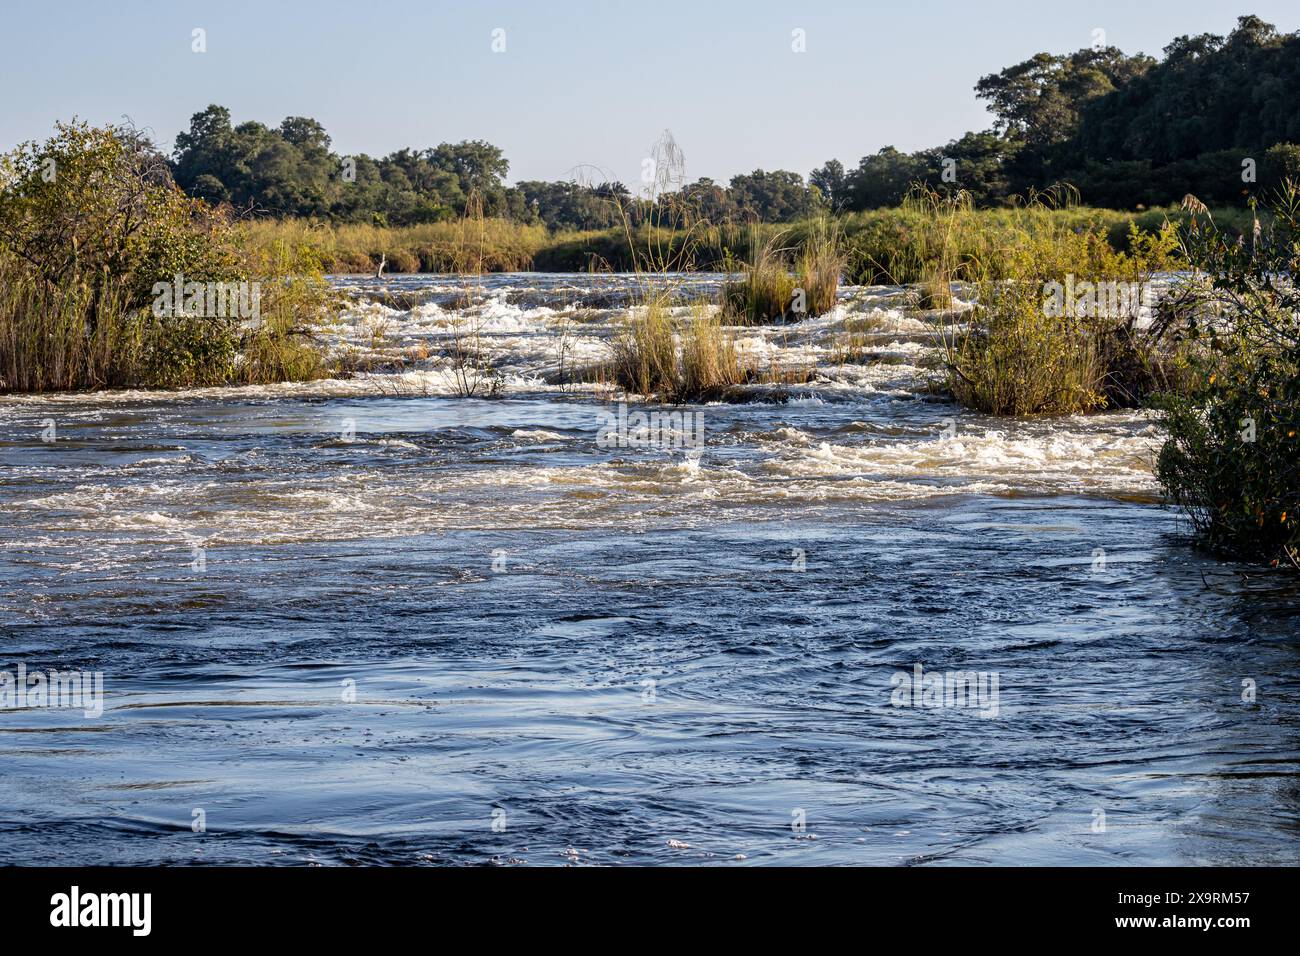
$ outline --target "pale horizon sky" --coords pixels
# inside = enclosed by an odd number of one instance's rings
[[[905,151],[937,146],[992,123],[972,89],[978,78],[1042,51],[1064,53],[1092,45],[1096,28],[1112,46],[1155,56],[1177,34],[1229,33],[1239,15],[1253,12],[1286,33],[1300,28],[1300,3],[1258,0],[1236,9],[1219,0],[1065,3],[995,0],[991,2],[713,2],[447,2],[299,3],[201,2],[104,4],[74,0],[54,8],[32,4],[7,9],[0,39],[0,149],[47,136],[56,120],[131,121],[149,129],[166,152],[194,113],[214,102],[230,108],[235,123],[253,119],[275,127],[286,115],[309,115],[325,125],[337,153],[382,156],[402,147],[423,148],[468,139],[484,139],[502,148],[511,164],[510,179],[569,179],[582,167],[594,167],[633,186],[652,142],[669,129],[686,156],[688,177],[722,180],[758,168],[807,172],[834,157],[847,166],[889,144]],[[193,29],[206,30],[207,52],[191,52]],[[804,30],[806,53],[792,51],[792,30]],[[505,30],[505,52],[492,52],[493,30]]]

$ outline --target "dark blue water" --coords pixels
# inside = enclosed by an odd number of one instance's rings
[[[696,456],[665,448],[600,448],[593,439],[611,396],[527,384],[547,322],[526,304],[501,318],[500,349],[517,378],[503,400],[388,393],[352,382],[304,388],[0,399],[0,669],[102,672],[103,716],[52,707],[0,708],[0,863],[245,863],[1210,864],[1296,863],[1299,801],[1298,586],[1279,574],[1217,562],[1192,550],[1176,516],[1160,507],[1147,466],[1159,429],[1145,414],[1021,423],[986,420],[898,387],[899,367],[836,370],[785,400],[703,407],[708,441]],[[960,706],[894,706],[894,679],[915,668],[997,675],[997,716]]]

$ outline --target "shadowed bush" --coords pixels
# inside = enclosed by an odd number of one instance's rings
[[[1165,422],[1169,435],[1159,454],[1156,472],[1169,500],[1188,516],[1200,542],[1210,550],[1232,557],[1285,565],[1300,572],[1300,288],[1300,189],[1287,182],[1249,243],[1239,243],[1223,231],[1198,203],[1189,202],[1196,216],[1184,232],[1184,248],[1197,273],[1178,301],[1192,344],[1192,387],[1187,394],[1167,397]]]

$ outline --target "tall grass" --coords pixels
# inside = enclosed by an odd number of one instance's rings
[[[316,378],[326,373],[322,354],[313,342],[314,326],[327,309],[331,295],[311,257],[296,251],[281,248],[262,254],[261,265],[272,278],[261,281],[260,322],[252,327],[220,318],[156,317],[147,307],[128,307],[122,287],[109,285],[96,292],[86,284],[73,281],[57,286],[41,281],[7,255],[0,254],[0,392],[35,392],[126,387],[170,388],[265,383]]]
[[[127,311],[122,294],[93,292],[86,284],[74,283],[61,287],[42,282],[7,256],[0,254],[0,391],[33,392],[101,387],[133,381],[142,363],[145,341],[144,319]]]
[[[752,376],[743,361],[733,332],[722,323],[721,319],[705,306],[697,306],[682,332],[680,395],[703,399],[719,398]]]
[[[1015,245],[1027,235],[1051,235],[1066,231],[1101,235],[1115,252],[1127,250],[1132,227],[1145,234],[1156,235],[1169,223],[1184,225],[1189,214],[1176,207],[1129,212],[1076,205],[1077,195],[1068,190],[1061,189],[1030,197],[1008,208],[978,209],[960,194],[947,201],[930,194],[912,192],[900,207],[847,214],[840,221],[849,280],[863,284],[924,284],[933,288],[946,281],[965,281],[979,275],[1010,274]],[[1252,221],[1243,210],[1227,209],[1214,213],[1227,233],[1249,236]]]
[[[654,250],[657,257],[685,270],[718,270],[745,259],[779,233],[793,259],[826,225],[822,219],[786,224],[749,224],[663,221],[595,231],[547,231],[546,227],[488,218],[483,225],[483,271],[635,271],[646,269],[646,250]],[[838,249],[844,258],[843,278],[861,284],[927,284],[937,289],[942,281],[962,281],[962,263],[979,261],[995,272],[1009,245],[1025,225],[1019,208],[950,210],[953,228],[946,237],[936,234],[926,200],[912,196],[901,207],[850,213],[834,221]],[[387,272],[455,272],[460,228],[457,221],[388,228],[359,224],[334,225],[297,220],[250,220],[242,228],[252,245],[265,245],[277,240],[315,250],[327,272],[373,274],[384,256]],[[1041,226],[1102,233],[1117,252],[1126,248],[1131,224],[1146,233],[1157,233],[1167,221],[1184,224],[1188,214],[1177,208],[1124,212],[1064,203],[1039,220]],[[1252,226],[1248,211],[1227,209],[1214,212],[1221,229],[1234,235],[1248,235]]]
[[[671,397],[679,393],[680,372],[678,366],[676,332],[671,310],[663,298],[653,298],[632,309],[611,344],[614,378],[618,385],[628,392],[643,395],[663,394]]]
[[[298,220],[250,220],[242,223],[242,231],[253,246],[267,246],[277,242],[310,249],[318,256],[326,272],[373,274],[386,257],[386,271],[409,273],[417,272],[456,273],[462,271],[466,249],[464,219],[395,228],[384,228],[361,224],[335,225]],[[481,272],[523,271],[531,268],[538,252],[557,237],[550,236],[544,226],[477,217],[475,255],[481,258]]]
[[[699,219],[681,199],[685,173],[684,157],[667,132],[651,151],[656,175],[645,196],[654,212],[650,221],[634,228],[629,208],[615,198],[631,268],[641,281],[637,304],[631,307],[611,347],[613,378],[628,393],[675,402],[697,401],[719,396],[742,381],[744,374],[734,337],[724,329],[708,303],[696,302],[686,320],[680,323],[674,313],[680,274],[696,267],[698,247],[716,233],[708,223]]]
[[[724,284],[721,294],[721,304],[728,321],[741,324],[762,324],[783,320],[792,315],[796,279],[790,272],[787,259],[788,251],[781,243],[783,235],[779,233],[762,240],[756,232],[752,237],[753,250],[747,262],[736,263],[726,271],[739,271],[742,278]]]
[[[739,271],[742,278],[723,284],[721,302],[726,320],[742,324],[757,324],[800,319],[824,314],[833,308],[845,260],[838,247],[838,229],[825,219],[810,223],[802,241],[796,245],[786,245],[787,232],[777,232],[766,236],[756,227],[751,232],[751,255],[748,262],[729,263],[727,271]]]
[[[994,415],[1059,415],[1139,402],[1171,378],[1162,369],[1177,359],[1159,335],[1139,329],[1137,308],[1075,307],[1073,285],[1124,282],[1126,290],[1147,291],[1153,272],[1169,269],[1175,260],[1176,233],[1168,223],[1155,237],[1131,230],[1128,252],[1117,252],[1101,229],[1070,228],[1052,204],[1056,197],[1033,197],[1003,222],[1015,230],[1006,234],[1007,244],[989,259],[939,257],[942,277],[970,281],[977,295],[974,310],[953,319],[944,336],[950,390],[961,404]],[[934,200],[934,230],[950,239],[963,233],[970,213],[960,200]],[[1053,287],[1061,292],[1054,303],[1048,293]]]
[[[698,303],[690,308],[690,314],[679,323],[668,305],[661,301],[653,301],[632,311],[612,345],[614,381],[628,393],[674,402],[703,401],[723,398],[735,388],[759,377],[755,368],[743,360],[734,335],[707,303]]]
[[[830,311],[834,306],[846,260],[840,249],[839,227],[827,219],[814,220],[807,235],[800,245],[795,269],[798,285],[805,295],[806,314],[815,317]]]
[[[242,384],[263,384],[281,381],[303,381],[323,377],[327,372],[324,356],[313,340],[315,329],[337,305],[334,294],[324,279],[319,259],[309,248],[278,242],[260,251],[256,269],[263,278],[259,324],[242,337],[233,377]]]

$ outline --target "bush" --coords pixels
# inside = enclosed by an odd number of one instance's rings
[[[172,182],[167,164],[146,139],[130,128],[58,124],[53,137],[43,144],[27,143],[0,158],[0,332],[0,389],[32,391],[120,386],[175,386],[275,380],[317,374],[320,360],[307,357],[305,339],[324,302],[317,263],[311,275],[276,273],[265,303],[277,317],[254,328],[232,309],[188,311],[171,293],[179,280],[185,302],[192,302],[189,283],[258,283],[260,255],[248,250],[227,215],[183,194]],[[305,280],[313,293],[286,295],[283,287]],[[166,308],[160,307],[159,289],[167,289]]]
[[[968,331],[956,333],[948,344],[949,387],[960,404],[989,414],[1018,416],[1066,414],[1091,410],[1105,404],[1100,389],[1102,373],[1095,340],[1083,322],[1044,314],[1041,284],[1028,277],[1005,284],[988,283],[981,293],[981,303],[973,313]]]
[[[1164,405],[1169,436],[1158,455],[1157,474],[1169,501],[1187,514],[1201,543],[1213,551],[1239,558],[1286,564],[1300,572],[1300,295],[1295,281],[1300,267],[1300,189],[1288,181],[1269,208],[1268,226],[1261,222],[1248,244],[1223,233],[1200,204],[1192,203],[1198,213],[1184,232],[1184,245],[1197,273],[1178,301],[1192,343],[1193,389],[1186,395],[1169,398]]]
[[[1129,252],[1116,252],[1101,229],[1066,226],[1043,200],[1034,200],[1017,211],[1020,223],[993,266],[969,259],[948,274],[974,278],[977,304],[966,317],[965,327],[951,326],[945,339],[950,388],[959,403],[989,414],[1022,416],[1072,414],[1109,406],[1138,404],[1170,380],[1169,367],[1176,359],[1162,339],[1162,327],[1149,331],[1138,327],[1139,310],[1148,293],[1152,273],[1169,267],[1177,237],[1171,225],[1152,236],[1131,228]]]

